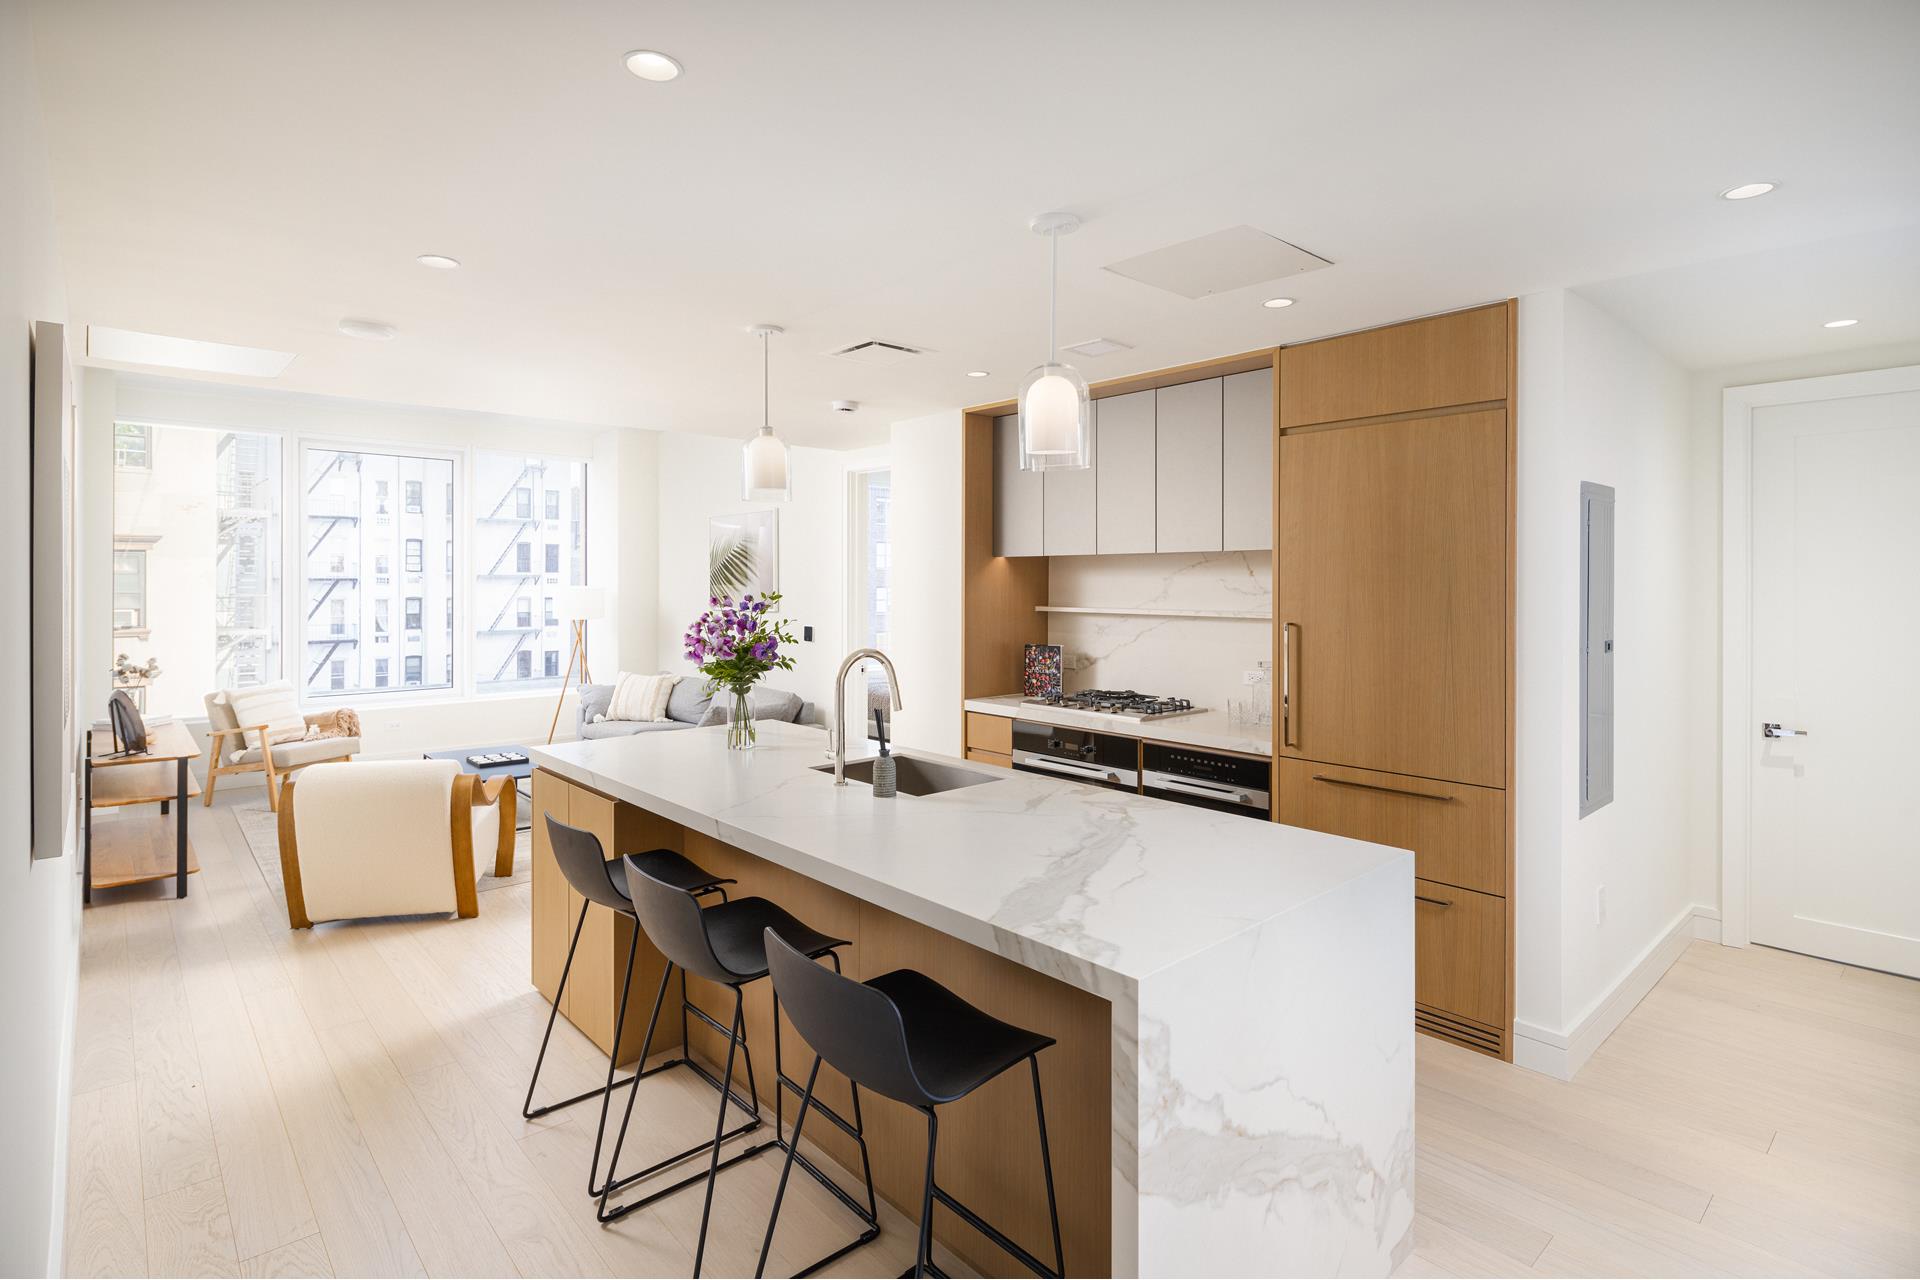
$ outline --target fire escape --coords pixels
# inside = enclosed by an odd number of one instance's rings
[[[348,458],[354,458],[357,467],[357,456],[338,452],[308,486],[308,520],[321,526],[306,547],[307,578],[310,582],[323,581],[327,584],[313,601],[305,618],[309,625],[335,592],[344,586],[350,590],[358,585],[357,563],[331,572],[323,572],[316,566],[314,557],[331,534],[339,527],[357,528],[360,521],[357,498],[353,513],[312,511],[313,495],[322,483],[337,471],[346,471]],[[328,663],[341,648],[358,646],[357,633],[351,629],[318,637],[308,634],[307,644],[321,649],[306,680],[310,686],[326,668]]]

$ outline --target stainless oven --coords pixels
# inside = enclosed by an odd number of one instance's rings
[[[1012,767],[1017,770],[1132,792],[1139,787],[1139,742],[1136,738],[1084,729],[1013,720]]]
[[[1271,763],[1266,760],[1149,741],[1143,745],[1143,792],[1147,795],[1211,809],[1265,819],[1270,816]]]

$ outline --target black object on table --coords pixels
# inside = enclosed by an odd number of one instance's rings
[[[530,830],[532,822],[531,788],[518,785],[530,782],[534,767],[524,748],[514,745],[498,745],[429,752],[423,753],[423,759],[453,760],[464,773],[476,775],[483,781],[502,776],[516,779],[516,789],[529,803],[519,806],[515,824],[516,830]],[[518,763],[480,765],[470,762],[469,757],[513,752],[523,758]]]

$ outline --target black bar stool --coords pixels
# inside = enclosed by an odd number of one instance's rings
[[[1054,1039],[996,1020],[921,973],[903,968],[862,983],[824,969],[769,929],[765,942],[777,1000],[783,1002],[796,1028],[816,1052],[773,1205],[755,1276],[763,1274],[801,1128],[814,1101],[813,1088],[823,1059],[852,1081],[923,1111],[928,1121],[928,1151],[916,1265],[907,1275],[943,1275],[932,1262],[932,1212],[937,1199],[1039,1276],[1059,1277],[1065,1268],[1037,1057]],[[1051,1269],[936,1184],[937,1106],[959,1100],[1025,1059],[1030,1063],[1055,1256]]]
[[[560,822],[545,814],[550,842],[559,870],[583,900],[523,1107],[523,1116],[530,1120],[596,1096],[603,1099],[589,1183],[589,1195],[601,1195],[599,1161],[612,1090],[632,1085],[635,1080],[684,1062],[678,1057],[647,1068],[645,1047],[632,1075],[615,1081],[619,1042],[626,1021],[627,995],[641,930],[625,889],[614,877],[614,864],[606,861],[600,840],[592,833]],[[634,921],[606,1084],[566,1099],[535,1107],[532,1100],[588,911],[595,902]],[[661,848],[626,856],[622,861],[647,868],[648,872],[694,896],[715,893],[726,899],[725,885],[736,883],[732,879],[716,876],[672,850]]]
[[[839,969],[838,949],[848,941],[815,931],[769,900],[752,896],[703,908],[688,891],[630,861],[626,867],[629,893],[639,922],[672,968],[722,985],[733,991],[734,1005],[729,1025],[724,1027],[696,1006],[692,1012],[729,1038],[725,1067],[718,1085],[722,1094],[713,1140],[624,1177],[614,1176],[639,1089],[631,1091],[600,1198],[599,1219],[604,1224],[699,1181],[707,1185],[692,1275],[700,1276],[718,1171],[775,1146],[788,1151],[787,1169],[796,1159],[859,1219],[863,1227],[858,1237],[809,1265],[800,1274],[809,1274],[879,1236],[877,1206],[856,1084],[852,1096],[853,1121],[849,1122],[822,1104],[814,1105],[860,1145],[867,1203],[864,1207],[779,1134],[783,1090],[803,1093],[799,1085],[785,1075],[781,1061],[778,1000],[774,1005],[776,1122],[773,1137],[721,1159],[721,1145],[731,1136],[725,1128],[728,1099],[739,1097],[731,1090],[736,1050],[746,1052],[743,988],[768,975],[768,938],[778,936],[805,964],[824,955]],[[611,1193],[702,1150],[711,1150],[708,1169],[608,1210]],[[746,1070],[752,1074],[751,1055],[746,1053]],[[657,996],[653,1017],[657,1020],[660,1004]]]

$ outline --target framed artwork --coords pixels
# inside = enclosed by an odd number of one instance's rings
[[[738,598],[747,594],[759,596],[778,590],[777,513],[772,509],[712,517],[709,522],[708,590],[710,596]]]
[[[37,321],[33,328],[31,364],[32,431],[30,441],[30,626],[31,856],[36,860],[62,857],[77,816],[77,768],[79,745],[74,702],[74,555],[76,415],[63,325]]]
[[[1023,693],[1025,697],[1050,699],[1063,696],[1063,646],[1048,644],[1027,644],[1024,648],[1024,660]]]

